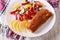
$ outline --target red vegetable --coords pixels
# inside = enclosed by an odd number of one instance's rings
[[[22,21],[23,21],[23,14],[19,14],[19,20]]]
[[[33,7],[30,7],[29,11],[28,9],[28,14],[31,15],[35,15],[36,14]]]
[[[32,17],[30,15],[26,14],[24,14],[24,17],[27,19],[32,19]]]
[[[19,16],[23,17],[23,14],[19,14]]]
[[[38,6],[36,5],[38,4],[34,4],[34,7]]]
[[[38,6],[37,4],[34,4],[34,7],[35,11]]]
[[[18,20],[17,14],[16,16],[15,14],[16,20]]]
[[[28,14],[31,15],[32,15],[31,11],[28,10]]]
[[[14,14],[15,15],[17,11],[19,14],[20,10],[16,10],[11,12],[10,13],[10,14]]]
[[[15,14],[15,11],[11,11],[13,12],[10,12],[10,14]]]
[[[17,21],[18,19],[17,14],[19,14],[20,10],[17,10],[13,11],[9,14],[14,14],[16,18]],[[16,13],[17,12],[19,13]]]
[[[23,17],[19,17],[19,20],[22,21],[23,21]]]
[[[31,6],[29,10],[32,11],[35,9],[32,7]]]
[[[25,5],[29,3],[30,2],[24,2],[26,3],[22,3],[22,5]]]

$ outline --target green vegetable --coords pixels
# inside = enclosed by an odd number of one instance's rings
[[[24,8],[24,14],[28,9],[29,8]]]
[[[27,2],[29,0],[24,0]]]

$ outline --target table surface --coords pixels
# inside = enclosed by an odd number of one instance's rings
[[[42,36],[34,38],[30,38],[30,40],[60,40],[60,11],[57,9],[60,9],[60,8],[58,8],[54,11],[56,11],[56,21],[54,26],[49,32]]]

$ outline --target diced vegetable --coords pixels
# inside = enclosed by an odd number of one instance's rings
[[[10,12],[10,14],[17,14],[21,11],[20,10],[17,10]]]
[[[26,3],[22,3],[22,5],[25,5],[30,3],[28,2],[24,2]]]
[[[22,32],[20,31],[25,30],[26,26],[27,25],[23,22],[27,22],[28,21],[24,21],[20,22],[19,20],[12,20],[10,23],[11,28],[16,31],[18,32]],[[13,23],[13,24],[12,25],[12,23]]]
[[[24,0],[27,2],[29,0]]]
[[[35,15],[35,12],[33,7],[30,7],[29,11],[28,9],[28,14],[31,15]]]
[[[14,6],[14,10],[18,10],[16,9],[20,8],[20,4],[16,4],[18,5]]]
[[[28,7],[24,6],[20,8],[21,12],[19,13],[21,14],[25,13],[28,9]]]
[[[34,15],[37,14],[33,11],[29,11],[28,9],[28,14],[30,15]]]
[[[26,4],[25,6],[29,8],[30,6],[31,8],[31,4]]]
[[[25,12],[24,8],[22,8],[20,14],[24,13]]]
[[[26,14],[24,14],[24,17],[27,19],[32,19],[32,17],[30,15]]]
[[[12,20],[10,23],[11,28],[16,31],[17,31],[16,27],[18,26],[16,26],[19,21],[15,20]]]
[[[19,20],[22,21],[23,21],[23,17],[20,17]]]
[[[26,20],[27,19],[23,20],[24,25],[27,26],[28,25],[28,21]]]
[[[11,14],[15,14],[15,11],[11,12],[9,13]]]
[[[31,6],[29,10],[31,11],[34,11],[34,8],[32,7]]]
[[[43,4],[38,1],[34,1],[35,3],[36,4],[40,7],[45,6]]]
[[[23,17],[23,14],[19,14],[19,16]]]
[[[28,12],[26,12],[30,15],[32,15],[31,11],[28,10]]]
[[[16,16],[15,14],[16,20],[18,20],[17,14]]]

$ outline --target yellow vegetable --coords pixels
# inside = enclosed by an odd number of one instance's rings
[[[10,24],[11,28],[17,32],[20,32],[25,30],[27,25],[28,25],[28,21],[26,20],[25,20],[21,22],[18,20],[14,20],[10,22]]]
[[[14,10],[15,10],[19,8],[20,8],[20,4],[16,4],[18,5],[14,6]]]
[[[20,21],[17,21],[16,26],[17,33],[18,32],[19,32],[22,30],[18,27],[20,27],[19,24],[20,26]]]
[[[20,29],[21,31],[25,31],[26,27],[28,23],[28,22],[29,21],[25,20],[19,23],[21,24],[18,26],[22,27]]]
[[[12,29],[18,32],[20,32],[20,29],[18,28],[20,23],[20,21],[16,20],[14,20],[10,22],[10,25]]]
[[[15,21],[16,20],[14,20],[9,23],[9,24],[12,29],[14,28],[14,29],[16,28],[12,27]]]
[[[26,20],[23,21],[23,22],[26,27],[28,25],[28,21]]]
[[[29,7],[31,6],[31,4],[27,4],[24,6]]]

